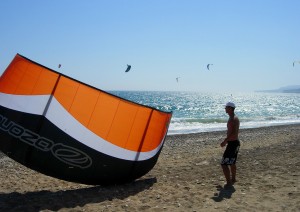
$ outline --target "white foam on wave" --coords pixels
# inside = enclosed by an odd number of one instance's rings
[[[227,128],[226,123],[205,123],[205,124],[197,122],[171,122],[170,126],[169,127],[168,135],[183,134],[197,133],[204,132],[220,131],[227,130]],[[300,123],[300,118],[296,119],[278,119],[264,120],[260,120],[244,121],[246,122],[241,121],[240,126],[241,129],[255,128],[273,126],[281,125],[298,124]]]

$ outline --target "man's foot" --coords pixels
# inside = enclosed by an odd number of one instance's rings
[[[233,188],[233,184],[231,183],[227,183],[224,185],[224,189],[232,189]]]
[[[230,181],[227,181],[225,185],[224,184],[224,188],[226,187],[230,187],[234,184]]]
[[[236,179],[232,179],[231,182],[233,184],[237,182],[237,180]]]

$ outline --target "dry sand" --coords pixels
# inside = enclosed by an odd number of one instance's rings
[[[225,132],[213,132],[183,135],[167,136],[166,142],[156,165],[148,174],[135,182],[123,185],[103,187],[78,184],[63,181],[40,174],[17,163],[0,153],[0,211],[112,211],[242,211],[300,211],[300,194],[299,190],[300,184],[300,124],[252,129],[244,129],[240,131],[240,139],[242,144],[237,163],[237,182],[233,187],[224,188],[224,178],[219,164],[223,149],[218,145],[225,136]]]

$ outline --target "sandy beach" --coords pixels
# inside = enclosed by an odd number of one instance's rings
[[[0,211],[132,211],[273,211],[300,211],[300,124],[240,130],[241,146],[237,163],[237,182],[231,188],[224,187],[225,181],[219,164],[223,150],[219,145],[225,135],[226,131],[181,135],[168,135],[156,166],[145,176],[129,184],[113,186],[94,186],[71,183],[49,177],[31,170],[17,163],[0,153]]]

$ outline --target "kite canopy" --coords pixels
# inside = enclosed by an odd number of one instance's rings
[[[144,175],[152,169],[156,163],[165,139],[172,113],[162,111],[123,99],[63,75],[17,54],[0,79],[0,150],[16,161],[32,169],[53,177],[69,181],[87,184],[118,184],[132,181]]]
[[[298,63],[300,64],[300,61],[294,61],[293,64],[293,68],[297,62]]]
[[[128,65],[127,63],[127,67],[125,71],[125,72],[129,72],[130,68],[131,70],[131,65]]]
[[[214,64],[207,64],[207,69],[210,70],[209,68],[211,67],[209,66]]]

